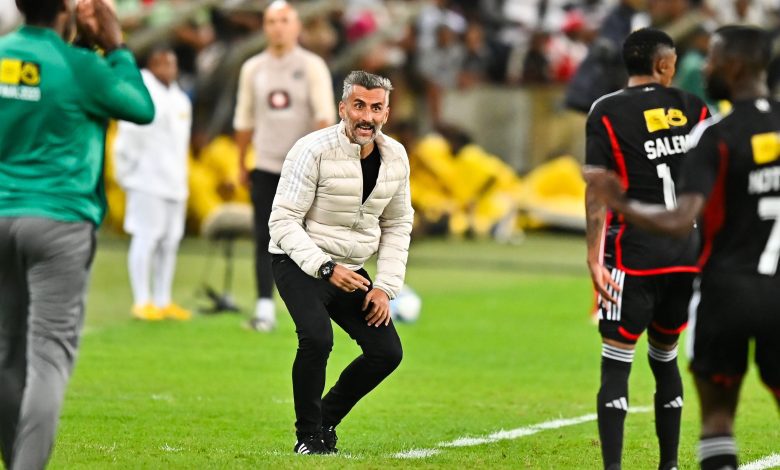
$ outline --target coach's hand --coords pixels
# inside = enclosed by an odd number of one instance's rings
[[[369,291],[370,282],[369,280],[357,273],[352,271],[337,263],[329,280],[329,282],[345,292],[354,292],[358,290]]]
[[[369,326],[379,327],[381,325],[387,326],[390,322],[391,316],[390,317],[389,298],[387,293],[380,289],[375,288],[368,292],[363,303],[363,311],[368,312],[365,318]]]
[[[616,303],[615,294],[621,290],[619,285],[613,280],[608,269],[599,262],[597,261],[588,261],[588,266],[594,287],[597,293],[601,295],[602,304],[605,308],[609,308],[609,303]],[[608,291],[607,286],[612,288],[612,294]]]

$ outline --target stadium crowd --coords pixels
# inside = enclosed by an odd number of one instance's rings
[[[721,23],[754,24],[777,33],[779,6],[769,0],[443,0],[382,2],[377,0],[299,1],[303,26],[299,43],[327,61],[335,89],[349,70],[360,69],[388,76],[395,85],[391,106],[394,115],[386,130],[407,144],[415,167],[412,184],[425,190],[415,192],[416,232],[493,235],[509,241],[523,228],[550,223],[578,228],[584,227],[583,184],[574,174],[576,167],[566,164],[536,166],[564,154],[583,162],[582,131],[585,114],[595,98],[622,86],[625,76],[617,51],[624,36],[641,25],[653,25],[666,30],[676,41],[679,58],[676,85],[704,98],[701,69],[710,33]],[[188,205],[188,231],[197,231],[204,220],[225,202],[249,203],[249,192],[239,183],[238,149],[231,136],[239,69],[245,60],[264,48],[262,13],[267,2],[251,0],[115,0],[115,6],[130,46],[140,60],[161,43],[172,45],[178,60],[180,86],[193,102],[192,157],[190,167],[190,199]],[[449,122],[442,108],[447,97],[483,88],[523,90],[542,97],[542,90],[560,90],[542,98],[553,115],[532,117],[528,120],[550,119],[533,138],[556,139],[556,128],[563,127],[561,144],[545,150],[541,157],[496,154],[488,141]],[[108,222],[119,230],[124,216],[124,193],[116,182],[109,160],[107,188],[111,206]],[[10,31],[20,19],[12,1],[3,0],[0,31]],[[473,191],[453,190],[455,176],[469,179]],[[770,84],[780,83],[780,60],[770,67]],[[480,150],[464,160],[457,157],[465,144]],[[480,169],[461,173],[443,170],[443,164]],[[523,186],[521,173],[534,169],[538,174]],[[445,145],[425,146],[434,135]],[[543,182],[565,179],[566,185]],[[512,190],[503,182],[511,175]],[[503,117],[495,111],[497,123]],[[537,191],[540,176],[543,189]]]

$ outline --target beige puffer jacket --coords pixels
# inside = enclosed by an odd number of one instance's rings
[[[345,133],[345,124],[341,123],[312,133],[300,139],[289,152],[284,163],[269,222],[271,241],[268,248],[271,253],[286,254],[307,274],[317,278],[320,265],[330,260],[355,271],[377,252],[377,271],[374,286],[386,292],[391,299],[397,295],[403,284],[413,219],[409,187],[409,165],[406,151],[400,143],[380,132],[376,139],[381,156],[381,164],[375,188],[365,202],[361,204],[363,185],[359,146],[350,142]]]

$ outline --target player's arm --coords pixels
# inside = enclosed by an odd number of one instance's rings
[[[251,84],[253,66],[253,62],[247,62],[242,67],[240,72],[237,96],[237,102],[234,114],[233,125],[235,131],[234,136],[238,149],[238,157],[239,179],[240,183],[244,185],[249,185],[249,180],[248,171],[246,165],[246,156],[252,141],[255,122],[254,121],[254,95]]]
[[[109,52],[102,58],[93,53],[87,53],[83,51],[73,51],[74,68],[80,85],[85,109],[88,113],[103,118],[114,118],[146,125],[153,120],[155,113],[154,104],[143,81],[132,53],[128,50],[120,47],[122,39],[121,29],[114,12],[103,0],[92,2],[80,2],[77,12],[79,30],[89,43]]]
[[[645,203],[627,198],[623,190],[621,182],[612,171],[590,169],[584,173],[592,197],[601,200],[631,223],[636,226],[647,231],[681,237],[687,236],[693,228],[695,219],[701,211],[706,200],[703,195],[696,193],[688,193],[678,196],[676,209],[668,210],[665,206]]]
[[[602,264],[601,255],[607,207],[593,192],[590,185],[586,185],[586,220],[587,263],[594,289],[603,299],[609,302],[616,302],[614,296],[609,291],[607,286],[611,287],[612,292],[617,292],[621,289],[616,282],[612,279],[609,271]],[[590,168],[607,168],[611,166],[610,148],[608,140],[597,113],[591,112],[586,125],[586,161],[585,172]]]
[[[309,92],[314,124],[316,129],[321,129],[333,125],[336,119],[336,109],[331,75],[324,60],[317,57],[311,59],[308,64]]]
[[[615,302],[616,300],[612,294],[608,291],[607,286],[611,286],[614,292],[620,291],[620,287],[611,277],[609,272],[603,265],[601,261],[601,252],[606,214],[606,205],[599,199],[594,194],[589,184],[586,188],[586,232],[587,254],[587,263],[593,285],[596,292],[609,302]]]
[[[667,210],[664,206],[639,202],[627,198],[620,180],[613,172],[591,169],[583,173],[589,187],[593,190],[594,195],[633,224],[648,231],[680,237],[684,237],[690,233],[722,169],[719,141],[714,128],[695,132],[692,136],[693,144],[683,164],[680,191],[675,209]]]

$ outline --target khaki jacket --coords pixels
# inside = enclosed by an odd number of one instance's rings
[[[377,271],[374,286],[386,292],[392,300],[403,286],[413,218],[409,187],[409,164],[406,152],[401,144],[380,132],[375,139],[381,153],[381,165],[376,185],[365,203],[361,203],[363,185],[359,146],[350,142],[345,133],[345,124],[341,123],[312,133],[298,140],[285,159],[269,222],[271,241],[268,248],[271,253],[286,254],[307,274],[317,278],[319,266],[330,260],[353,270],[359,269],[372,255],[377,254]]]

